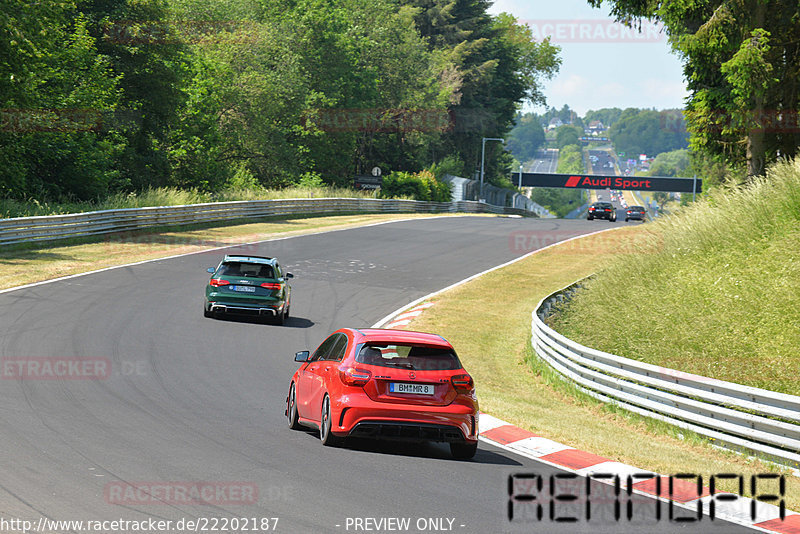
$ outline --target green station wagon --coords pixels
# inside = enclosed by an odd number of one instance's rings
[[[213,275],[206,286],[204,314],[207,318],[223,314],[247,315],[270,319],[279,324],[283,324],[289,315],[290,308],[291,288],[287,280],[293,277],[292,273],[284,272],[275,258],[256,256],[226,255],[217,268],[207,269]]]

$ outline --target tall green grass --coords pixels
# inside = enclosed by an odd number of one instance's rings
[[[641,246],[610,259],[563,312],[551,320],[556,330],[590,347],[670,368],[800,396],[800,160],[775,164],[763,178],[744,188],[717,190],[695,204],[649,225],[650,239]]]
[[[341,187],[291,187],[278,190],[259,188],[244,188],[226,189],[216,193],[203,192],[196,189],[154,188],[138,193],[118,193],[101,201],[87,202],[40,202],[35,199],[24,201],[9,199],[0,199],[0,218],[53,215],[111,209],[134,208],[245,200],[340,197],[351,198],[376,198],[375,192],[362,191]]]

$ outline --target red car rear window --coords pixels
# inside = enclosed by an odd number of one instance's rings
[[[454,370],[461,369],[461,364],[454,352],[445,348],[414,345],[382,344],[365,344],[356,356],[356,362],[384,367],[403,368],[411,370]]]

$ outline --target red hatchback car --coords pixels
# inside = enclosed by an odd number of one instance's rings
[[[343,328],[330,335],[313,354],[305,351],[296,353],[295,360],[303,363],[292,378],[287,399],[286,417],[290,428],[310,427],[319,429],[322,444],[332,445],[350,437],[398,440],[448,442],[454,459],[470,459],[476,454],[478,440],[478,404],[472,378],[463,368],[452,346],[442,337],[434,334],[396,330]]]

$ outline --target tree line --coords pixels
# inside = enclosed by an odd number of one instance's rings
[[[509,149],[518,160],[524,162],[535,158],[538,150],[546,144],[544,128],[548,126],[551,120],[558,117],[564,124],[555,129],[554,148],[562,149],[568,146],[580,144],[580,138],[586,135],[584,130],[592,121],[599,120],[605,128],[601,135],[609,138],[616,151],[630,157],[646,154],[651,157],[664,152],[688,148],[689,138],[682,110],[673,109],[669,110],[604,108],[597,110],[589,110],[583,118],[566,105],[560,110],[551,108],[543,114],[528,113],[517,117],[514,128],[509,133]]]
[[[233,187],[346,184],[375,166],[391,172],[417,172],[445,159],[450,171],[470,175],[480,162],[481,137],[504,137],[522,101],[542,104],[541,79],[554,75],[559,68],[558,48],[547,42],[534,42],[527,27],[518,25],[509,14],[489,15],[489,0],[70,0],[49,2],[6,0],[0,18],[0,197],[97,199],[109,194],[165,186],[213,191]],[[506,174],[512,159],[498,147],[487,144],[487,178],[495,181]]]
[[[645,19],[662,22],[671,44],[682,60],[689,93],[685,112],[693,152],[715,163],[743,169],[748,177],[763,175],[766,166],[780,158],[795,158],[800,144],[800,123],[798,119],[800,84],[800,6],[796,0],[744,0],[733,2],[714,0],[695,2],[681,0],[666,2],[654,0],[588,0],[595,8],[606,2],[617,20],[634,25]]]

